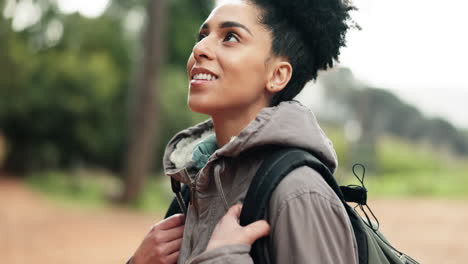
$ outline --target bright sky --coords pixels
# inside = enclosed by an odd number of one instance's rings
[[[58,7],[62,12],[67,14],[70,13],[78,12],[82,15],[86,17],[90,17],[91,18],[100,16],[105,10],[109,4],[109,0],[57,0]]]
[[[354,0],[354,4],[361,10],[353,12],[353,17],[362,26],[362,31],[353,30],[348,36],[347,48],[343,49],[341,55],[341,65],[349,67],[357,78],[379,88],[385,88],[394,91],[400,98],[415,105],[427,115],[445,117],[459,127],[468,128],[468,61],[468,2],[459,0],[391,0]]]

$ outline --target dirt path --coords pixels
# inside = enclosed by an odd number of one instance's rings
[[[151,225],[158,217],[120,209],[95,210],[63,208],[47,200],[42,196],[28,189],[19,182],[0,178],[0,254],[2,263],[15,264],[74,264],[93,263],[108,264],[125,263],[127,257],[131,254]],[[382,224],[382,230],[396,247],[418,259],[422,263],[468,263],[468,203],[463,201],[434,201],[411,199],[413,200],[381,200],[371,201],[372,207]]]
[[[444,200],[410,199],[412,200],[382,200],[370,201],[372,208],[382,225],[381,231],[385,234],[395,247],[415,258],[421,263],[458,264],[468,263],[468,201]]]
[[[5,180],[0,180],[0,249],[1,263],[18,264],[27,264],[31,263],[40,264],[78,264],[88,263],[111,264],[125,263],[126,259],[131,255],[152,224],[159,217],[143,214],[121,209],[95,210],[89,209],[64,208],[46,199],[40,194],[33,192],[17,181]]]

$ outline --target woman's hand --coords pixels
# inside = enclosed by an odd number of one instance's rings
[[[215,228],[207,247],[206,251],[227,245],[240,244],[251,245],[258,239],[264,236],[268,235],[270,227],[268,223],[264,220],[260,220],[243,227],[239,225],[239,217],[242,209],[242,205],[236,204],[230,208],[223,218],[222,217]]]
[[[130,263],[133,264],[172,264],[177,262],[181,245],[183,234],[185,218],[184,214],[177,214],[159,222],[153,226],[140,245],[133,256]]]

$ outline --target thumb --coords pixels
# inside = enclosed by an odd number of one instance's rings
[[[247,241],[246,242],[251,245],[252,244],[258,239],[262,237],[267,236],[270,230],[270,227],[268,223],[264,220],[259,220],[244,227],[243,232],[245,232]]]
[[[236,219],[239,219],[241,213],[242,207],[242,205],[241,204],[238,204],[231,206],[227,212],[226,211],[226,216],[229,216]]]

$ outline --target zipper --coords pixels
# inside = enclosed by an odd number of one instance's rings
[[[211,162],[212,162],[212,160],[208,160],[207,164],[202,168],[199,171],[195,176],[194,179],[187,177],[190,179],[190,183],[189,187],[190,191],[190,204],[194,210],[195,215],[196,217],[196,221],[192,229],[192,230],[189,243],[190,249],[190,255],[194,254],[193,253],[195,240],[195,229],[196,231],[199,225],[199,212],[197,196],[196,184],[200,176],[205,169],[206,165]],[[190,261],[196,256],[194,256],[187,258],[187,260],[183,262],[185,263],[184,264],[190,263]]]
[[[197,212],[195,212],[196,216],[196,222],[192,228],[192,231],[190,236],[189,245],[190,251],[190,255],[193,255],[194,246],[194,242],[195,232],[196,228],[198,228],[198,225],[199,221]],[[185,264],[190,263],[194,256],[187,258],[184,263]],[[193,203],[192,205],[192,209],[194,209]]]
[[[195,240],[195,231],[198,227],[199,223],[199,217],[198,204],[196,190],[196,182],[201,171],[200,169],[200,171],[195,177],[195,179],[190,179],[190,186],[189,184],[190,192],[190,205],[191,205],[193,210],[194,210],[196,221],[193,227],[192,226],[192,231],[190,237],[189,243],[190,251],[190,255],[194,254],[193,253]],[[193,258],[194,257],[190,257],[183,263],[190,263],[190,262]]]
[[[196,190],[196,180],[191,180],[190,185],[190,205],[191,203],[194,209],[198,220],[198,204]]]

